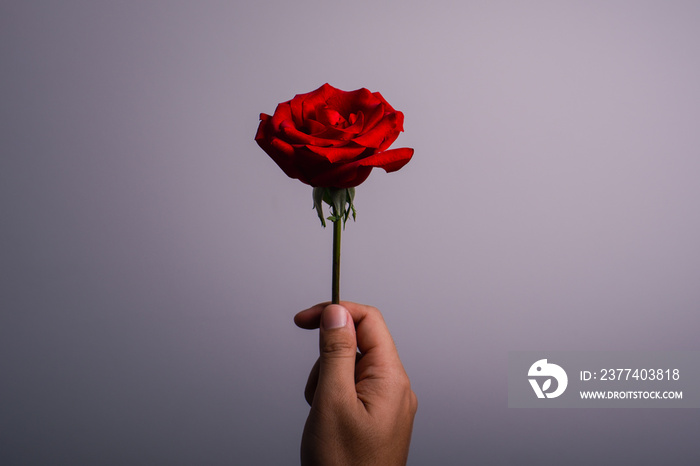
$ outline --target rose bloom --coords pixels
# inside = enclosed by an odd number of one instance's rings
[[[260,122],[255,139],[258,144],[279,166],[289,176],[315,187],[351,188],[359,185],[367,178],[374,167],[379,167],[388,172],[396,171],[408,163],[414,152],[412,148],[387,149],[403,130],[403,113],[394,109],[378,92],[373,93],[364,88],[346,92],[325,84],[318,89],[309,93],[296,95],[292,100],[278,104],[273,115],[260,114]]]

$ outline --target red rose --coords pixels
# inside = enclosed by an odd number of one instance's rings
[[[351,188],[359,185],[367,178],[374,167],[380,167],[389,172],[396,171],[405,165],[412,157],[414,150],[410,148],[386,150],[396,139],[403,128],[403,113],[395,110],[378,92],[372,93],[364,88],[349,92],[342,91],[324,83],[319,89],[309,93],[296,95],[292,100],[279,104],[272,116],[261,114],[259,127],[255,139],[258,144],[279,166],[287,175],[315,187]]]

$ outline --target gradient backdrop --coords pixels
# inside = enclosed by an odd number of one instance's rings
[[[299,440],[308,409],[303,398],[304,382],[317,354],[317,333],[296,329],[291,319],[297,311],[330,297],[331,230],[322,230],[311,205],[311,188],[285,176],[253,141],[260,113],[326,82],[347,91],[363,87],[380,92],[406,116],[405,130],[394,147],[415,147],[413,162],[390,176],[378,169],[357,191],[358,220],[345,230],[341,296],[382,309],[420,401],[409,465],[483,465],[698,464],[700,417],[698,410],[516,410],[507,408],[507,352],[519,350],[700,350],[700,3],[693,1],[241,1],[3,1],[0,9],[0,463],[6,465],[297,465]]]

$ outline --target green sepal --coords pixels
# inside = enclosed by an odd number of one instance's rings
[[[356,210],[354,206],[355,188],[336,188],[314,187],[312,194],[314,206],[313,207],[316,211],[323,227],[326,227],[326,219],[332,222],[343,220],[343,228],[352,212],[353,221],[356,219]],[[330,206],[330,216],[324,218],[323,207],[323,201]]]
[[[316,211],[321,222],[323,227],[325,228],[326,224],[323,212],[323,208],[322,204],[324,197],[325,192],[325,188],[314,187],[312,193],[314,203],[313,207]]]
[[[352,214],[353,220],[354,222],[356,219],[356,210],[353,203],[355,194],[355,188],[353,187],[347,189],[347,201],[349,209],[345,209],[344,222],[344,227],[347,221],[351,210]]]
[[[331,214],[338,220],[344,217],[345,207],[347,198],[347,194],[346,189],[329,189],[328,191],[331,202],[328,204],[331,205]]]

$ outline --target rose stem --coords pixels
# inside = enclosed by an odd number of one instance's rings
[[[333,222],[333,259],[332,282],[332,304],[339,304],[340,273],[340,251],[341,229],[342,218],[339,218]]]

